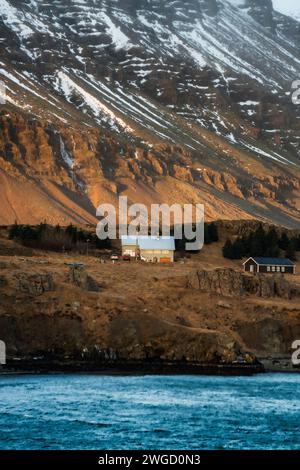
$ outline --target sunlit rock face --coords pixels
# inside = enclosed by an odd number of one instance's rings
[[[206,203],[208,218],[243,218],[260,216],[294,225],[299,218],[299,152],[300,110],[291,101],[291,83],[300,77],[300,23],[273,10],[270,0],[105,0],[81,0],[46,2],[39,0],[0,0],[0,38],[1,42],[0,77],[6,88],[6,105],[0,105],[0,213],[0,220],[14,222],[18,218],[40,222],[48,211],[52,221],[90,221],[100,200],[113,201],[122,193],[149,204],[154,197],[158,201],[186,202],[200,200]],[[34,206],[23,208],[25,183],[27,192],[39,202]]]

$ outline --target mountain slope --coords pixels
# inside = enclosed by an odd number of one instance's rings
[[[300,109],[291,102],[291,83],[300,77],[300,54],[297,46],[300,38],[300,23],[275,11],[270,0],[189,0],[185,2],[152,0],[64,1],[46,3],[40,0],[0,0],[0,79],[6,84],[7,103],[0,106],[0,200],[0,222],[9,224],[15,220],[37,222],[43,219],[53,222],[89,223],[95,220],[95,208],[103,201],[116,202],[119,194],[127,194],[131,202],[205,202],[208,219],[258,217],[291,226],[299,225],[300,214],[300,163],[299,159]],[[30,198],[24,206],[24,185]]]
[[[280,13],[293,18],[297,20],[298,21],[300,21],[300,7],[299,3],[294,0],[284,0],[286,1],[278,0],[273,0],[274,8],[276,11],[280,12]]]

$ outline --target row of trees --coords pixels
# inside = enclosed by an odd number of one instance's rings
[[[82,251],[87,244],[94,248],[109,248],[110,244],[109,240],[103,241],[99,240],[96,234],[78,228],[71,224],[65,228],[58,225],[54,227],[44,223],[35,226],[15,224],[9,229],[9,238],[20,242],[25,246],[52,251],[70,251],[75,249],[78,251]]]
[[[208,245],[219,241],[219,236],[217,224],[216,225],[213,221],[212,223],[205,223],[204,228],[204,243]],[[193,242],[193,240],[187,240],[185,236],[184,235],[184,229],[183,232],[183,238],[179,240],[176,240],[176,249],[180,251],[185,251],[185,247],[187,242]],[[193,227],[194,231],[196,227]]]
[[[87,243],[90,247],[101,249],[106,248],[110,248],[111,244],[109,240],[102,241],[98,239],[97,235],[79,228],[71,224],[65,228],[58,225],[54,227],[46,223],[42,223],[36,226],[27,225],[23,225],[15,223],[10,229],[9,234],[9,238],[21,242],[24,246],[52,251],[69,251],[73,250],[82,251]],[[219,241],[218,226],[213,222],[211,223],[206,223],[204,227],[204,232],[205,244],[211,244]],[[186,243],[194,240],[188,240],[184,237],[180,240],[176,240],[176,249],[184,251]]]
[[[260,226],[253,232],[246,236],[237,238],[235,241],[227,240],[223,248],[223,257],[230,259],[241,259],[245,257],[257,256],[272,257],[278,257],[283,251],[286,257],[292,260],[296,260],[296,252],[300,250],[300,236],[289,237],[285,231],[280,236],[275,229],[270,229],[269,231],[265,231],[262,225],[258,225]]]
[[[205,244],[209,244],[208,245],[219,241],[219,236],[218,229],[217,225],[213,222],[209,224],[205,224],[204,231],[204,236]]]

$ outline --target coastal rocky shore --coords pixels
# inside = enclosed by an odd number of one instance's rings
[[[291,364],[292,344],[300,335],[299,276],[254,276],[243,273],[239,264],[219,259],[210,247],[198,257],[168,266],[150,265],[139,263],[102,263],[95,257],[73,257],[83,265],[70,267],[70,255],[34,253],[30,256],[2,256],[0,276],[0,339],[7,344],[7,365],[2,367],[2,372],[13,371],[43,372],[56,371],[87,371],[121,373],[203,373],[246,374],[272,370],[295,370]]]

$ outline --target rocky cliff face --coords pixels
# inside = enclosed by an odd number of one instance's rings
[[[31,357],[36,354],[45,356],[70,357],[83,360],[141,361],[154,360],[212,363],[223,362],[231,363],[241,354],[239,346],[225,332],[211,331],[196,331],[170,324],[158,316],[152,314],[146,315],[148,309],[132,312],[126,308],[122,314],[120,308],[116,308],[111,301],[104,304],[94,295],[101,290],[99,283],[82,268],[71,268],[61,277],[49,272],[47,268],[41,269],[37,263],[33,276],[25,271],[11,270],[11,266],[7,263],[0,288],[4,289],[0,304],[0,322],[1,338],[5,339],[10,357],[13,354]],[[31,304],[30,310],[19,304],[22,298],[26,305]],[[12,296],[16,296],[16,303],[12,302]],[[7,301],[11,311],[6,310]],[[65,289],[66,297],[61,291]],[[63,288],[61,280],[65,282]],[[108,287],[103,285],[105,291]],[[251,356],[247,359],[251,362]]]
[[[91,1],[55,2],[3,0],[0,23],[1,45],[0,78],[6,86],[6,105],[0,105],[0,222],[39,222],[46,218],[50,221],[85,223],[95,221],[95,210],[101,201],[114,202],[120,194],[127,194],[131,202],[204,202],[207,208],[207,218],[225,218],[232,219],[258,217],[295,226],[299,220],[300,181],[299,150],[299,108],[291,103],[291,82],[299,78],[299,22],[273,11],[271,0],[220,1],[190,0],[183,5],[169,1],[108,1],[97,4]],[[34,208],[23,204],[23,189],[34,202]]]
[[[194,272],[188,279],[188,286],[195,289],[205,292],[218,294],[222,296],[237,297],[248,295],[253,295],[257,297],[268,298],[272,298],[276,297],[290,299],[293,297],[300,297],[300,293],[299,289],[295,287],[282,275],[265,275],[261,274],[251,275],[241,273],[232,269],[217,269],[214,271],[208,271],[202,270]]]
[[[0,323],[1,339],[6,342],[9,360],[16,364],[13,358],[30,360],[34,367],[34,361],[84,361],[90,363],[115,365],[133,362],[148,363],[195,364],[253,364],[257,356],[266,355],[271,356],[291,354],[291,345],[299,333],[299,293],[288,282],[270,277],[249,277],[227,269],[212,271],[196,270],[195,266],[177,264],[173,267],[147,266],[140,264],[97,264],[97,260],[90,258],[88,267],[75,269],[64,264],[69,261],[69,256],[6,258],[1,262],[0,291]]]
[[[250,8],[249,12],[252,17],[263,26],[268,29],[272,34],[276,33],[276,22],[274,17],[274,13],[272,0],[247,0],[245,6]]]

